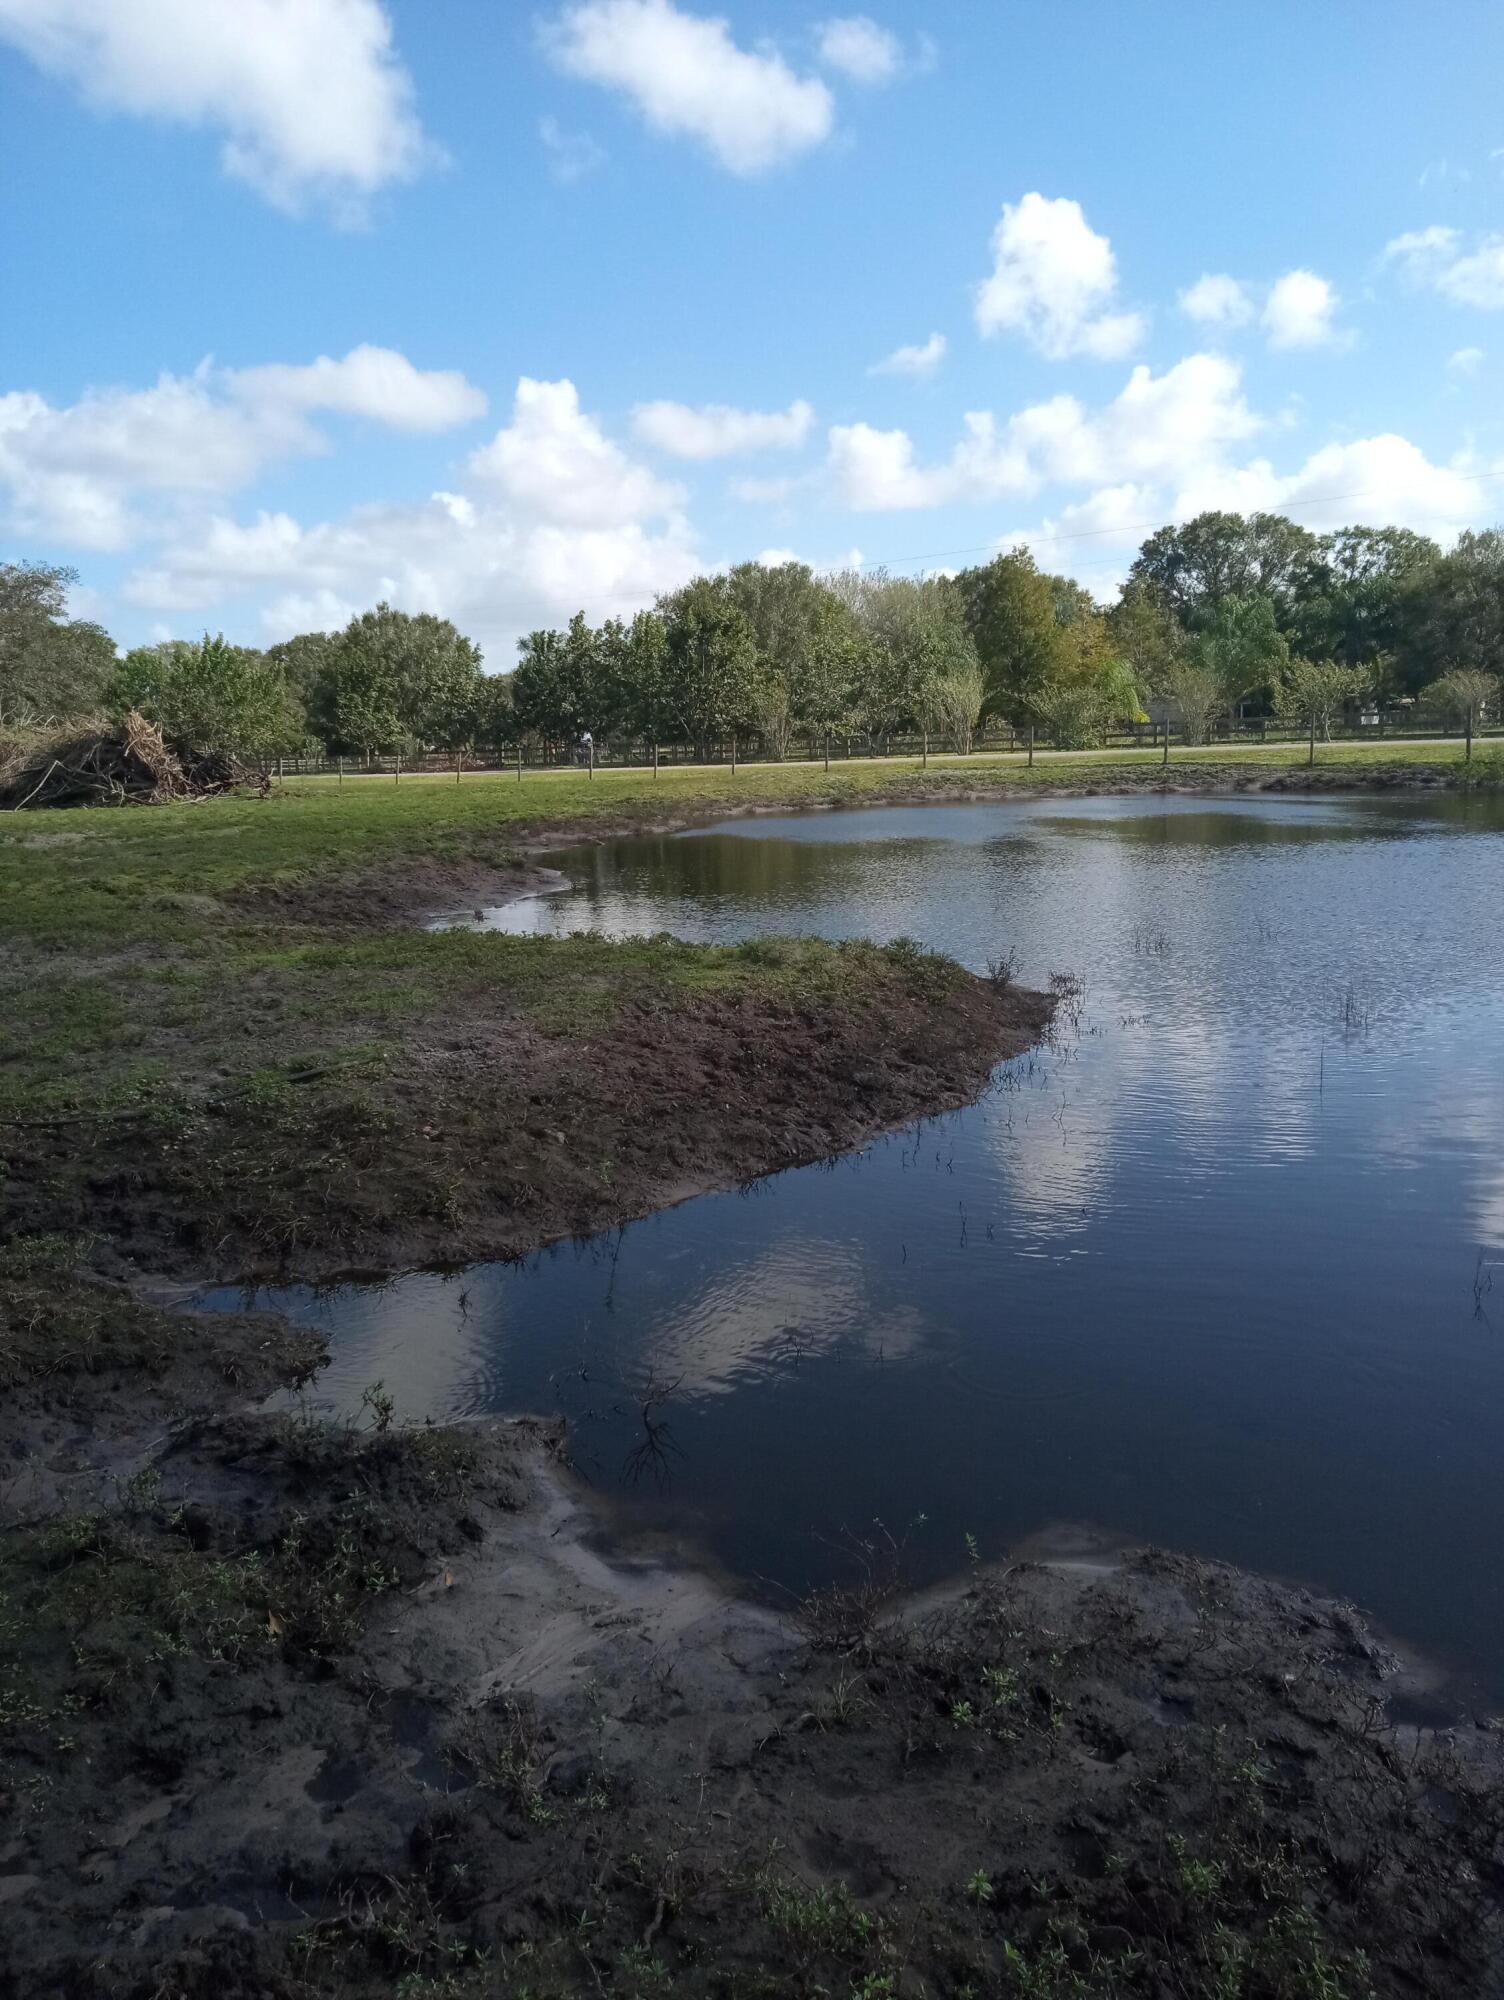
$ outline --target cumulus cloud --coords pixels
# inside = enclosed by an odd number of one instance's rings
[[[604,164],[606,157],[605,149],[589,134],[567,132],[552,116],[545,116],[539,122],[539,136],[544,149],[549,171],[553,179],[562,185],[573,185],[587,178]]]
[[[1429,287],[1452,302],[1484,310],[1504,310],[1504,235],[1481,238],[1474,248],[1466,250],[1461,232],[1449,226],[1435,225],[1393,238],[1384,251],[1385,260],[1397,265],[1412,282]]]
[[[608,438],[597,420],[581,409],[577,390],[570,380],[547,382],[524,377],[518,382],[511,423],[471,456],[467,467],[471,481],[537,513],[541,518],[573,527],[614,527],[670,513],[683,504],[683,489],[661,481]]]
[[[857,83],[870,86],[886,84],[899,76],[904,65],[902,46],[895,35],[865,16],[830,18],[819,25],[819,55],[823,64],[842,73]]]
[[[672,401],[655,401],[637,405],[632,412],[632,428],[638,440],[675,457],[703,461],[770,450],[796,449],[806,441],[815,417],[811,406],[800,399],[783,411],[757,412],[721,405],[690,406]]]
[[[360,506],[339,519],[305,525],[288,512],[263,512],[247,523],[223,515],[166,536],[160,549],[129,578],[125,595],[138,605],[161,611],[193,611],[248,597],[257,601],[266,638],[335,626],[380,597],[408,610],[431,610],[453,618],[478,637],[493,665],[508,664],[515,638],[538,623],[559,623],[582,606],[592,618],[627,614],[687,580],[703,564],[680,506],[683,495],[633,462],[581,405],[574,384],[520,380],[509,424],[466,462],[462,491],[437,491],[418,504]]]
[[[1178,302],[1181,311],[1201,325],[1222,328],[1233,328],[1246,324],[1253,316],[1254,309],[1248,288],[1243,282],[1227,274],[1207,274],[1179,293]]]
[[[985,336],[1005,331],[1020,333],[1051,360],[1083,355],[1106,360],[1124,355],[1141,340],[1146,326],[1140,313],[1108,311],[1117,291],[1116,263],[1108,238],[1090,229],[1079,203],[1066,198],[1050,199],[1031,191],[1018,204],[1005,204],[992,239],[994,269],[977,290],[975,309],[978,327]]]
[[[245,401],[291,410],[326,410],[361,416],[401,431],[424,433],[443,430],[485,414],[487,397],[457,371],[420,371],[399,351],[363,344],[338,360],[323,355],[307,365],[265,365],[232,372],[226,379],[233,394]]]
[[[1147,366],[1136,366],[1118,397],[1093,414],[1074,396],[1060,395],[1022,410],[1000,422],[990,410],[966,413],[962,436],[947,461],[929,468],[921,464],[908,432],[858,424],[831,428],[827,476],[841,503],[858,512],[919,508],[965,501],[986,501],[1035,492],[1048,483],[1105,484],[1183,476],[1221,463],[1227,447],[1254,434],[1260,422],[1243,396],[1241,369],[1224,356],[1192,355],[1157,377]]]
[[[1434,465],[1419,447],[1400,435],[1385,434],[1319,448],[1293,473],[1280,474],[1263,458],[1245,466],[1212,471],[1187,483],[1176,496],[1175,511],[1180,518],[1210,508],[1284,511],[1315,531],[1327,531],[1356,520],[1414,526],[1444,541],[1486,515],[1492,502],[1479,473],[1485,469],[1461,460],[1450,465]]]
[[[824,142],[834,127],[834,100],[821,79],[798,76],[775,50],[745,50],[735,42],[725,19],[683,12],[669,0],[579,0],[544,28],[544,47],[564,73],[625,94],[653,130],[698,141],[727,171],[744,176],[758,175]]]
[[[376,0],[110,0],[0,0],[0,36],[98,107],[221,132],[223,168],[278,205],[295,211],[311,198],[326,200],[346,218],[383,185],[411,179],[435,156],[414,113],[411,81],[394,54],[390,18]]]
[[[1316,348],[1340,343],[1343,338],[1334,324],[1339,300],[1332,283],[1310,270],[1296,269],[1281,276],[1271,287],[1261,318],[1271,347],[1283,350]]]
[[[1470,376],[1476,373],[1486,357],[1484,350],[1476,346],[1467,346],[1453,352],[1448,360],[1447,367],[1453,373],[1460,376]]]
[[[948,347],[946,336],[934,331],[924,343],[900,346],[887,356],[869,367],[867,374],[877,376],[887,375],[926,378],[933,375],[944,361]]]
[[[75,546],[100,549],[125,547],[142,530],[135,509],[144,498],[229,493],[247,485],[271,463],[321,452],[328,442],[309,417],[320,411],[355,415],[400,431],[431,433],[482,414],[486,397],[454,371],[421,371],[396,351],[363,345],[339,360],[321,356],[312,364],[216,371],[208,362],[188,377],[164,373],[151,388],[89,390],[76,403],[59,408],[29,391],[0,395],[0,490],[8,494],[8,517],[16,528],[48,534]]]

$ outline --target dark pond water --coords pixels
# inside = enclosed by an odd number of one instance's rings
[[[917,938],[976,967],[1009,948],[1030,983],[1067,970],[1086,980],[1084,1008],[1052,1048],[1005,1066],[979,1106],[880,1142],[858,1157],[694,1202],[606,1239],[459,1276],[415,1275],[374,1290],[265,1294],[336,1337],[321,1395],[346,1409],[379,1376],[406,1417],[552,1408],[569,1416],[577,1460],[592,1478],[701,1538],[733,1571],[793,1589],[841,1572],[841,1533],[890,1526],[921,1580],[963,1567],[969,1534],[985,1556],[1063,1521],[1177,1546],[1350,1593],[1389,1626],[1504,1689],[1504,803],[1333,800],[1085,801],[890,810],[759,821],[562,856],[575,889],[491,914],[494,926],[545,933],[580,927],[715,940],[786,931]],[[665,1390],[650,1438],[639,1409],[650,1383]]]

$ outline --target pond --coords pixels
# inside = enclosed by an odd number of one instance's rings
[[[873,810],[756,820],[550,856],[574,886],[484,915],[491,927],[551,934],[581,928],[721,941],[777,932],[918,939],[976,968],[1010,950],[1026,984],[1065,970],[1085,981],[1083,1004],[1048,1047],[1001,1067],[984,1101],[829,1165],[795,1171],[515,1265],[408,1276],[378,1288],[258,1293],[334,1336],[320,1397],[347,1409],[380,1377],[406,1417],[558,1410],[585,1475],[774,1594],[845,1573],[846,1539],[885,1524],[920,1582],[1065,1526],[1178,1547],[1337,1591],[1504,1696],[1504,800],[1366,798],[1077,800]]]

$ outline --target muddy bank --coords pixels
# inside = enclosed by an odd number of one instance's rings
[[[1168,1554],[973,1565],[954,1590],[905,1601],[899,1548],[854,1545],[850,1585],[781,1609],[745,1602],[673,1550],[614,1538],[564,1465],[559,1431],[531,1425],[404,1433],[378,1408],[358,1432],[259,1418],[200,1423],[142,1452],[115,1500],[7,1537],[0,1576],[7,1613],[0,1766],[8,1811],[0,1844],[0,1992],[122,1996],[759,1995],[1281,1996],[1480,1995],[1498,1991],[1504,1812],[1500,1735],[1462,1712],[1417,1705],[1416,1681],[1345,1606]]]
[[[12,1235],[86,1241],[107,1270],[156,1274],[321,1276],[519,1255],[563,1236],[592,1233],[688,1197],[858,1147],[883,1130],[973,1100],[999,1060],[1027,1048],[1048,1028],[1056,998],[980,979],[915,948],[758,943],[718,953],[655,943],[656,962],[715,967],[723,992],[664,992],[612,946],[523,941],[536,996],[526,1008],[488,973],[499,952],[477,953],[475,974],[431,1013],[410,1020],[397,1048],[354,1062],[290,1054],[276,1014],[253,992],[229,1004],[203,1054],[218,1064],[236,1039],[254,1035],[286,1065],[231,1084],[211,1072],[137,1095],[120,1109],[19,1122],[6,1134],[0,1217]],[[562,1033],[551,1022],[573,1002],[580,1016]],[[289,983],[286,1011],[306,1006],[306,991]],[[456,952],[500,941],[456,940]],[[234,1005],[256,1009],[242,1028]]]

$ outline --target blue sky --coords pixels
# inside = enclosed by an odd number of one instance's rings
[[[782,550],[814,562],[952,568],[1021,539],[1108,598],[1146,527],[1207,505],[1279,507],[1314,526],[1397,519],[1443,538],[1504,516],[1504,10],[1483,4],[1214,7],[1097,0],[844,11],[771,0],[712,13],[672,0],[565,0],[537,7],[426,0],[0,0],[0,554],[72,562],[84,581],[76,604],[128,641],[215,628],[253,643],[338,622],[378,598],[451,615],[505,666],[517,633],[575,610],[625,614],[698,569]]]

